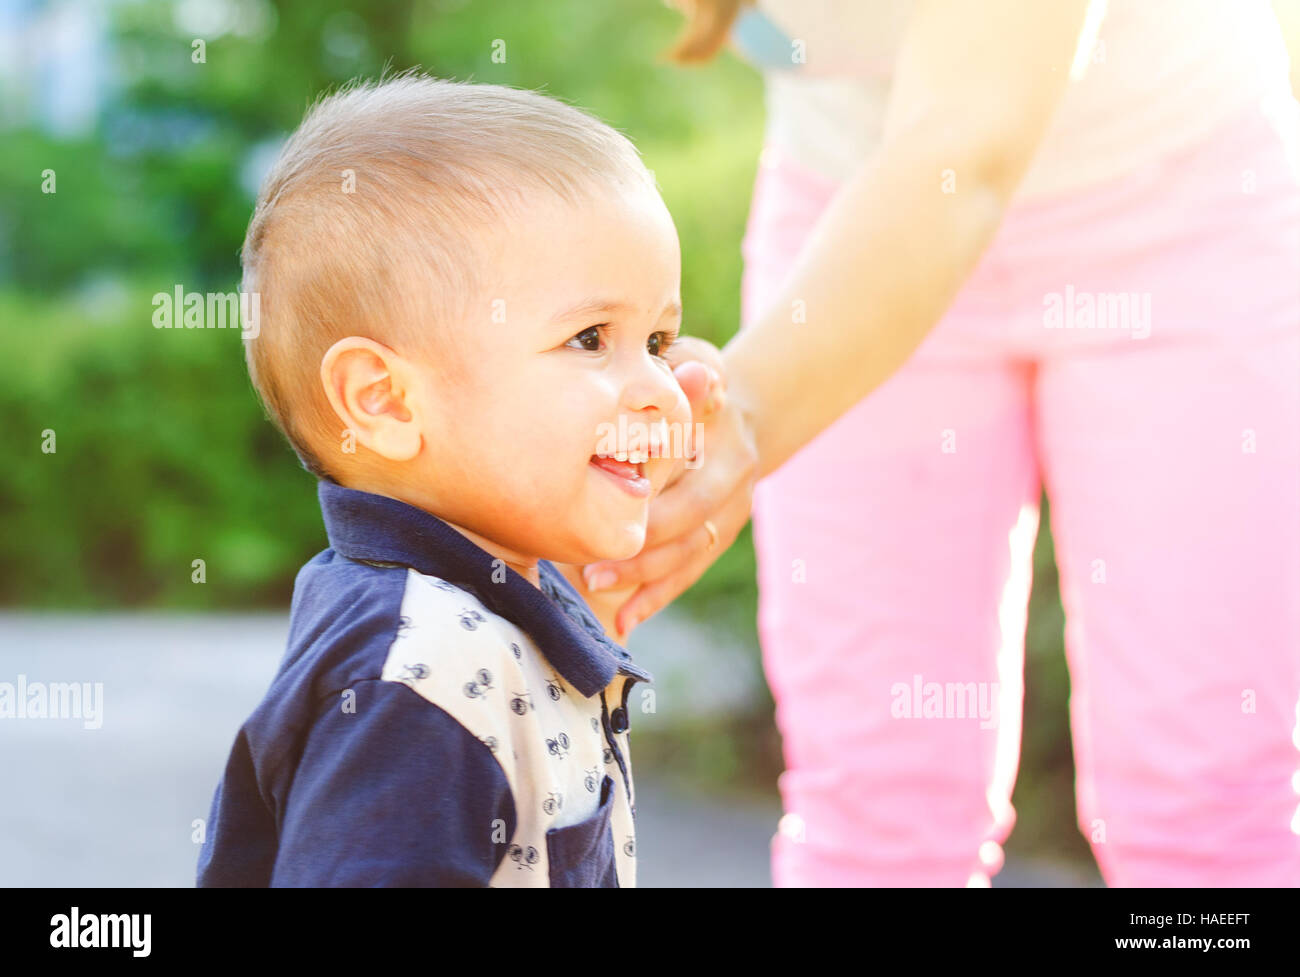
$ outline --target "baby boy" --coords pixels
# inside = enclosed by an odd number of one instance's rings
[[[305,565],[296,579],[287,652],[264,699],[238,733],[214,801],[198,866],[199,886],[629,886],[635,883],[634,795],[628,748],[629,693],[649,677],[607,633],[571,581],[575,564],[630,558],[644,545],[650,499],[678,474],[690,450],[691,407],[665,356],[680,327],[680,254],[674,226],[651,177],[627,138],[575,108],[532,92],[408,76],[354,86],[315,105],[264,180],[243,249],[244,291],[260,295],[260,331],[246,347],[251,379],[272,418],[316,477],[329,547]]]

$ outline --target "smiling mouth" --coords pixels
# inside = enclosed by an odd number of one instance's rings
[[[592,455],[589,464],[617,481],[620,486],[635,496],[643,497],[649,494],[650,483],[644,472],[645,464],[649,457],[643,453],[629,452],[620,452],[612,456]]]

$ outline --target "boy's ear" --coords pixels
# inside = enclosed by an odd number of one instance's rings
[[[320,375],[328,401],[345,428],[354,434],[356,441],[390,461],[409,461],[417,455],[421,446],[421,431],[412,407],[411,392],[404,384],[404,361],[395,351],[383,344],[363,337],[353,336],[337,340],[322,357]]]

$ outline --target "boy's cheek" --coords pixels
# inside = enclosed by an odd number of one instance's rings
[[[685,470],[685,459],[678,457],[666,457],[659,459],[653,459],[647,463],[647,473],[651,483],[651,495],[652,499],[674,483]]]

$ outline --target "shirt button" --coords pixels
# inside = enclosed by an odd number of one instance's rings
[[[629,722],[626,710],[622,707],[618,707],[613,710],[610,717],[611,727],[614,733],[625,733],[629,728]]]

